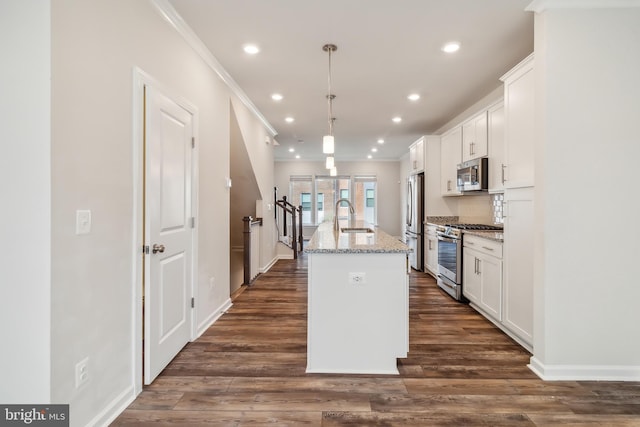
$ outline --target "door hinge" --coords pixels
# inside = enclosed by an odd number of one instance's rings
[[[143,253],[145,254],[149,254],[150,249],[148,245],[144,245],[143,248]]]
[[[191,142],[192,149],[193,148],[195,148],[195,137],[192,137]]]
[[[191,217],[190,220],[190,226],[192,229],[195,228],[195,217]]]
[[[195,306],[195,299],[193,296],[191,299],[191,308],[194,308]]]

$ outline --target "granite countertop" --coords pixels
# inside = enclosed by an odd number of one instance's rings
[[[464,234],[466,234],[475,236],[491,240],[502,242],[504,241],[504,236],[503,231],[498,231],[466,230],[462,230]]]
[[[454,223],[458,223],[459,221],[459,217],[457,216],[427,216],[425,221],[424,222],[425,226],[427,224],[438,225],[442,225]]]
[[[372,233],[354,233],[334,232],[333,222],[327,222],[320,224],[304,250],[305,253],[346,254],[381,253],[409,253],[413,250],[396,238],[369,224],[362,221],[356,221],[352,222],[344,221],[340,221],[340,228],[345,227],[369,227],[375,231]]]

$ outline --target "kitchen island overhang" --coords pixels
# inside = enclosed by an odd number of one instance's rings
[[[364,223],[347,224],[349,228],[369,229],[374,232],[341,232],[347,225],[342,223],[337,231],[331,223],[321,224],[304,251],[308,254],[308,300],[307,373],[380,374],[398,374],[397,359],[407,357],[409,342],[409,270],[407,256],[411,249],[398,239]]]

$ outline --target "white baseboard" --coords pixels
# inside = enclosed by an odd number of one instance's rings
[[[511,331],[499,321],[495,319],[476,304],[470,301],[469,305],[482,315],[517,343],[525,349],[530,353],[533,354],[533,347],[528,343],[522,339],[516,334]]]
[[[546,365],[534,356],[530,360],[529,368],[542,379],[548,381],[640,381],[640,366],[623,366],[591,365]]]
[[[107,427],[134,401],[136,397],[133,385],[126,389],[114,399],[88,423],[87,422],[86,427]]]
[[[201,336],[204,332],[228,310],[232,305],[231,299],[229,297],[225,302],[201,323],[198,326],[194,340]]]
[[[378,375],[399,375],[399,371],[395,368],[385,369],[366,369],[362,370],[354,369],[347,369],[325,368],[309,368],[307,367],[305,372],[309,374],[345,374],[350,375],[354,374],[361,375],[369,374]]]
[[[268,272],[271,267],[280,259],[278,258],[280,257],[276,256],[267,264],[267,266],[260,268],[259,271],[260,273],[264,273]]]

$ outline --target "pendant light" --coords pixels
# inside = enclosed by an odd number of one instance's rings
[[[326,159],[326,166],[325,164],[326,169],[330,169],[334,167],[335,165],[335,160],[333,156],[327,156]]]
[[[335,96],[331,91],[331,53],[337,51],[337,46],[333,44],[327,44],[322,47],[323,51],[328,52],[329,61],[328,84],[328,92],[327,96],[328,104],[328,112],[329,134],[323,137],[323,154],[333,154],[335,149],[334,145],[333,127],[333,123],[335,119],[332,113],[332,102]]]

